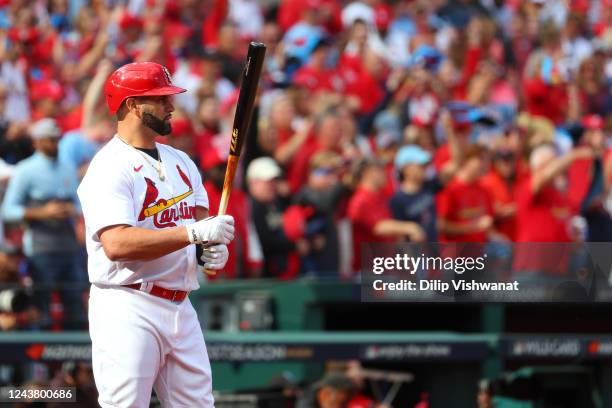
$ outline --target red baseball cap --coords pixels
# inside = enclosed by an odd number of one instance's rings
[[[599,115],[595,114],[591,114],[591,115],[584,116],[582,120],[582,124],[585,129],[592,130],[600,130],[604,128],[604,123],[603,118]]]
[[[32,100],[38,100],[47,98],[57,102],[61,101],[65,95],[64,91],[62,87],[57,81],[48,79],[37,81],[32,83],[30,96]]]

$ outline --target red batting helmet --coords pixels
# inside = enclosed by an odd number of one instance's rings
[[[157,96],[172,95],[184,92],[187,90],[172,85],[170,75],[167,69],[163,66],[157,63],[151,62],[139,62],[127,64],[119,68],[110,75],[106,82],[104,90],[108,107],[111,113],[115,114],[123,102],[127,97],[143,96]]]

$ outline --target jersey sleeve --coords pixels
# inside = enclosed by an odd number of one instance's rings
[[[94,241],[99,241],[98,232],[103,228],[114,225],[136,225],[137,221],[134,206],[132,190],[132,179],[125,171],[112,165],[104,166],[98,161],[91,164],[78,190],[78,195],[83,212],[87,231]]]
[[[200,174],[194,164],[193,166],[193,172],[195,180],[195,183],[193,184],[194,188],[195,202],[196,206],[204,207],[208,209],[210,208],[208,195],[203,185],[202,179]]]

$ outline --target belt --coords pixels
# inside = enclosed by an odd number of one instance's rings
[[[173,302],[180,303],[186,298],[189,292],[185,291],[167,289],[154,285],[150,287],[150,291],[148,290],[144,290],[145,292],[157,297],[169,300]],[[134,284],[123,285],[121,286],[137,290],[142,290],[142,283],[136,283]]]

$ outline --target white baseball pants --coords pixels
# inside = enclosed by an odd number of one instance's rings
[[[133,289],[118,287],[99,287],[92,284],[89,302],[89,329],[92,342],[92,357],[94,377],[99,394],[100,407],[148,408],[153,388],[165,408],[214,408],[211,370],[203,335],[195,310],[188,298],[179,304]]]

